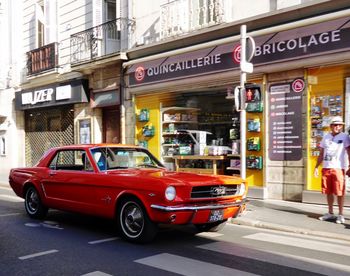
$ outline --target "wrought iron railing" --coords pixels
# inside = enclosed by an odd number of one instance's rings
[[[133,21],[126,19],[119,18],[114,20],[113,20],[94,27],[75,34],[71,35],[70,42],[71,64],[78,63],[91,60],[111,54],[120,52],[122,50],[127,48],[127,39],[129,31],[129,28],[133,26]]]
[[[32,75],[40,73],[56,68],[58,65],[58,43],[55,42],[33,50],[28,52],[27,53],[27,75]]]
[[[175,0],[161,6],[161,39],[162,39],[188,33],[191,31],[223,23],[225,10],[231,7],[226,6],[229,2],[222,0]]]

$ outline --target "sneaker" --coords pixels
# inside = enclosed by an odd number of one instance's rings
[[[336,217],[335,215],[330,213],[326,213],[326,214],[318,218],[320,219],[318,220],[325,221],[331,220],[336,218]]]
[[[345,219],[343,215],[339,215],[338,217],[337,215],[336,223],[339,224],[344,224],[345,223]]]

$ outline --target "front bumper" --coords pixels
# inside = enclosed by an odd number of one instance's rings
[[[241,199],[243,200],[238,200],[234,202],[218,204],[198,205],[175,206],[165,206],[154,204],[151,205],[151,208],[166,212],[188,211],[211,210],[222,209],[223,209],[235,207],[239,207],[240,206],[246,202],[246,199]]]
[[[158,223],[173,224],[199,224],[212,223],[218,221],[224,221],[229,218],[236,217],[239,213],[243,205],[245,205],[246,199],[238,199],[234,202],[229,202],[213,204],[195,204],[176,206],[168,206],[153,204],[151,206],[150,216],[153,221]],[[212,215],[215,214],[217,209],[221,215],[217,219],[213,221]]]

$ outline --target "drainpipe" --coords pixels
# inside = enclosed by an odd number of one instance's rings
[[[124,73],[125,69],[123,67],[121,62],[119,72],[120,70],[120,82],[119,86],[120,96],[120,143],[125,144],[126,142],[126,118],[125,99],[125,90],[124,77]]]

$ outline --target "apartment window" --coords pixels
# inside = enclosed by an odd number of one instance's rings
[[[106,1],[105,4],[105,22],[116,20],[116,5],[115,1]],[[107,28],[107,34],[106,32],[107,39],[118,39],[118,35],[117,30],[116,28]]]
[[[114,1],[106,1],[106,16],[105,14],[106,18],[106,21],[110,21],[116,19],[116,2]]]
[[[37,30],[36,34],[37,40],[37,48],[41,47],[45,45],[45,22],[44,7],[43,3],[37,3],[35,6],[36,25]]]
[[[35,15],[36,37],[36,43],[37,43],[36,47],[39,48],[41,47],[57,41],[57,4],[58,0],[40,0],[35,5]]]
[[[5,136],[0,136],[0,156],[5,156],[7,154],[6,149],[6,140]]]

